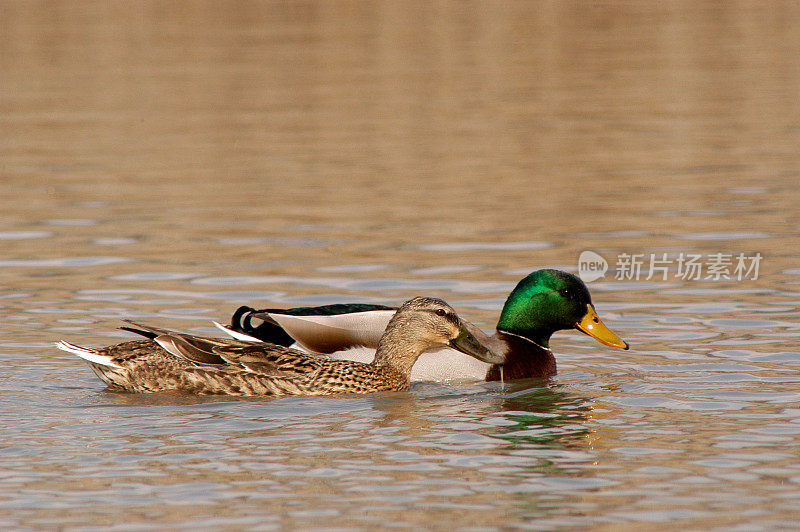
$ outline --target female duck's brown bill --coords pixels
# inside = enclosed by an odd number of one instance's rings
[[[498,355],[484,346],[466,328],[462,323],[460,326],[460,331],[458,336],[450,341],[450,347],[469,355],[477,359],[490,364],[503,364],[505,361],[504,357]]]

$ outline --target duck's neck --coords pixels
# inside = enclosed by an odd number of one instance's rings
[[[545,349],[549,349],[549,342],[551,335],[562,327],[550,325],[543,320],[538,319],[531,313],[527,313],[525,321],[521,323],[521,319],[515,316],[505,308],[496,327],[499,333],[510,335],[514,335],[530,341]]]
[[[514,379],[546,377],[556,374],[556,362],[553,354],[548,347],[523,336],[498,330],[493,338],[504,346],[505,363],[503,367],[503,378],[510,380]],[[492,365],[487,372],[486,381],[500,380],[500,366]]]
[[[404,327],[400,326],[389,327],[381,338],[377,347],[376,354],[372,364],[378,367],[385,368],[389,368],[409,378],[412,367],[422,352],[429,346],[420,344],[419,340],[414,340],[413,335],[404,334]]]

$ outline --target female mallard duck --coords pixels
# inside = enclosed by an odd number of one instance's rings
[[[494,334],[489,337],[475,325],[465,322],[468,329],[485,345],[504,359],[503,378],[514,379],[550,376],[556,374],[556,362],[549,345],[550,336],[558,330],[577,329],[608,346],[628,349],[628,345],[601,322],[595,310],[587,287],[577,276],[558,270],[544,269],[533,272],[519,282],[506,300]],[[223,327],[231,334],[240,338],[259,339],[284,345],[297,344],[308,351],[326,354],[342,359],[357,359],[368,356],[364,350],[344,350],[359,346],[375,347],[394,309],[390,307],[364,304],[342,304],[336,305],[278,310],[268,309],[256,311],[249,307],[241,307],[234,313],[231,327]],[[482,363],[451,351],[447,355],[423,356],[412,371],[411,380],[479,379],[500,380],[499,366]],[[264,320],[260,325],[252,325],[251,318]]]
[[[205,395],[213,394],[254,396],[323,395],[338,393],[367,393],[379,391],[408,389],[411,368],[422,352],[447,346],[489,363],[503,362],[501,358],[487,349],[470,333],[451,307],[439,299],[427,298],[414,298],[403,304],[392,317],[378,344],[374,360],[370,363],[339,360],[312,355],[282,346],[257,342],[199,337],[131,323],[134,327],[125,329],[146,336],[147,340],[131,341],[100,349],[88,349],[61,341],[56,346],[87,360],[96,374],[111,387],[137,393],[156,392],[175,392]]]

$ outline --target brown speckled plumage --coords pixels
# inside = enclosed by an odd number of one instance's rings
[[[138,393],[176,391],[183,393],[203,395],[262,395],[266,396],[301,395],[324,395],[334,393],[366,393],[384,390],[403,390],[408,388],[408,379],[398,372],[368,364],[330,360],[301,353],[288,348],[268,345],[244,345],[216,346],[215,352],[220,354],[220,363],[215,365],[199,365],[188,360],[175,357],[151,339],[127,342],[98,350],[98,354],[112,357],[112,361],[123,368],[117,368],[94,363],[90,364],[100,378],[115,388]],[[244,344],[233,340],[232,344]]]
[[[312,355],[274,344],[244,342],[237,340],[199,337],[136,324],[126,328],[149,338],[93,350],[78,347],[62,342],[59,347],[87,359],[95,373],[112,388],[138,393],[169,392],[204,395],[276,396],[295,395],[326,395],[340,393],[362,394],[371,392],[408,389],[410,368],[422,352],[458,342],[462,351],[479,359],[495,356],[469,334],[451,308],[441,300],[429,298],[415,298],[405,303],[391,320],[372,363],[338,360]]]

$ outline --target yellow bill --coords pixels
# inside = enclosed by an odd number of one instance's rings
[[[576,325],[577,329],[594,338],[603,344],[627,350],[629,346],[626,342],[621,339],[602,322],[597,315],[595,310],[590,303],[587,307],[587,312],[583,318]]]

